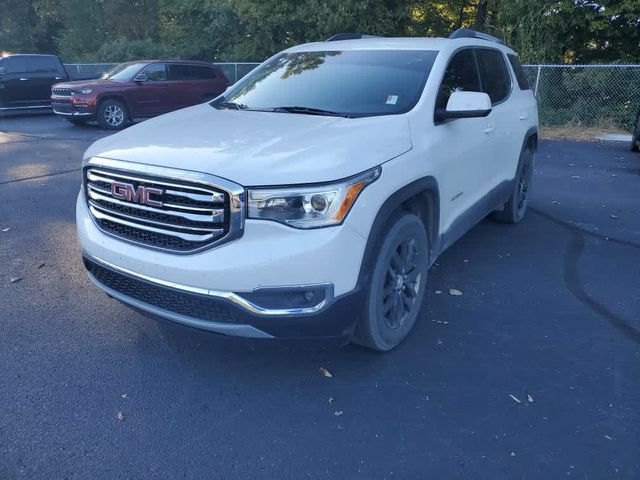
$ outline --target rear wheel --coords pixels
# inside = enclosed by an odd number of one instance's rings
[[[635,152],[636,152],[640,151],[640,115],[639,113],[636,123],[631,143],[631,150]]]
[[[356,327],[353,342],[368,348],[380,351],[389,351],[404,340],[412,328],[418,316],[423,302],[427,277],[429,257],[429,241],[424,225],[417,215],[404,213],[390,221],[385,229],[386,233],[374,264],[371,280],[368,286],[367,301],[364,307],[365,311]]]
[[[525,149],[522,153],[519,162],[518,170],[514,184],[512,193],[509,199],[501,210],[497,210],[493,212],[492,217],[499,222],[510,223],[514,224],[520,222],[524,217],[527,210],[533,171],[533,154],[529,149]]]
[[[101,102],[98,108],[97,121],[102,128],[114,130],[119,130],[125,127],[128,121],[128,117],[126,108],[122,102],[114,99],[106,99]]]

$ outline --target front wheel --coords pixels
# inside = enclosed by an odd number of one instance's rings
[[[533,172],[533,154],[529,149],[525,149],[522,153],[519,162],[518,169],[511,196],[502,209],[494,211],[492,215],[493,219],[500,222],[514,224],[520,222],[524,217],[527,210],[530,190]]]
[[[122,102],[114,99],[106,99],[101,102],[98,108],[97,116],[97,120],[101,128],[113,130],[118,130],[122,129],[126,126],[128,119],[126,108]]]
[[[420,312],[424,297],[429,263],[429,240],[423,223],[416,215],[404,213],[391,220],[385,228],[386,232],[377,257],[374,262],[372,275],[368,287],[367,300],[354,335],[353,342],[368,348],[380,351],[391,350],[404,340],[412,328]]]
[[[639,113],[636,123],[631,143],[631,151],[637,152],[640,151],[640,115]]]

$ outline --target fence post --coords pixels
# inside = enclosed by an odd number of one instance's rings
[[[235,75],[235,79],[234,83],[238,81],[238,64],[236,61],[234,64]]]
[[[541,65],[538,65],[536,78],[534,90],[534,96],[538,97],[537,96],[539,83],[541,71]]]

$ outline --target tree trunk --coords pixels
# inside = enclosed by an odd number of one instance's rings
[[[484,27],[486,22],[488,6],[488,0],[479,0],[476,11],[476,15],[474,27],[477,30],[482,30]]]

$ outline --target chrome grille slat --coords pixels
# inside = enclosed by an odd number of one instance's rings
[[[72,93],[70,88],[52,88],[52,94],[59,97],[71,97]]]
[[[216,233],[221,233],[223,229],[218,229],[212,230],[210,234],[202,235],[190,234],[158,228],[148,225],[141,224],[136,222],[131,222],[127,220],[110,215],[98,210],[90,204],[90,211],[94,217],[100,220],[104,219],[114,223],[117,223],[125,226],[156,233],[177,237],[183,240],[195,242],[202,242],[212,239]]]
[[[135,164],[107,159],[91,159],[84,171],[84,185],[85,197],[90,214],[98,227],[107,233],[128,241],[176,253],[190,253],[221,242],[237,238],[242,234],[244,219],[244,188],[226,180],[208,175],[187,171]]]
[[[99,204],[92,200],[89,200],[89,205],[107,215],[115,215],[118,217],[123,217],[131,221],[143,222],[141,225],[148,223],[158,227],[162,227],[169,233],[173,233],[174,229],[198,232],[205,232],[217,234],[221,234],[223,232],[222,228],[211,228],[204,226],[200,227],[196,227],[184,225],[178,225],[140,217],[126,213],[114,211]]]
[[[138,209],[143,211],[150,212],[177,217],[196,222],[221,223],[224,219],[224,209],[216,209],[204,210],[208,214],[199,214],[168,210],[161,210],[157,208],[149,207],[143,205],[126,202],[113,198],[110,191],[99,189],[92,185],[88,185],[89,189],[88,196],[95,200],[99,200],[112,203],[129,208]],[[171,207],[171,204],[165,204],[165,207]]]
[[[167,194],[183,197],[198,201],[217,203],[224,203],[224,194],[213,190],[209,190],[203,187],[196,187],[171,183],[161,180],[147,180],[148,183],[165,187],[177,188],[179,191],[165,190]],[[135,177],[128,175],[99,171],[101,170],[92,169],[87,172],[87,179],[90,181],[98,181],[108,183],[112,183],[119,180],[108,177],[110,176],[129,181],[139,181],[141,177]],[[180,191],[183,189],[198,192],[206,192],[201,194]]]

